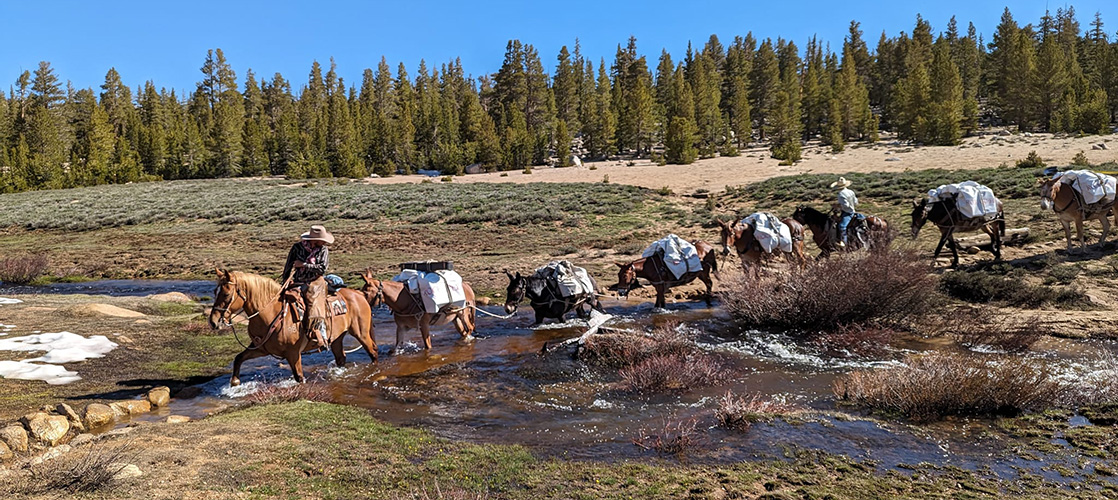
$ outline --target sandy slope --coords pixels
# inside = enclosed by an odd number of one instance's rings
[[[872,146],[854,144],[841,153],[831,154],[829,148],[814,143],[804,148],[804,159],[793,166],[781,166],[769,156],[767,149],[759,146],[743,150],[741,156],[716,158],[699,161],[691,165],[656,165],[647,160],[641,160],[628,167],[624,161],[593,162],[577,168],[556,168],[534,167],[530,175],[517,171],[455,177],[453,182],[600,182],[607,175],[609,182],[655,188],[667,187],[680,194],[688,194],[700,188],[718,192],[728,186],[736,186],[779,176],[807,173],[832,173],[917,170],[935,168],[962,169],[995,167],[1004,162],[1011,165],[1035,149],[1049,165],[1067,165],[1079,151],[1083,151],[1093,165],[1118,160],[1118,143],[1109,136],[1055,137],[1051,134],[987,135],[967,138],[960,146],[911,147],[887,138]],[[420,182],[426,177],[410,175],[366,180],[374,184]],[[1093,150],[1092,145],[1106,144],[1107,150]]]

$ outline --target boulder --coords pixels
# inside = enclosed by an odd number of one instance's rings
[[[171,415],[166,418],[166,423],[174,424],[183,423],[189,422],[191,420],[189,416],[175,415]]]
[[[114,463],[107,466],[111,470],[116,470],[116,472],[113,476],[113,480],[118,481],[139,477],[143,475],[143,473],[139,468],[139,467],[133,464],[119,463]]]
[[[29,441],[27,433],[24,427],[19,424],[10,424],[0,430],[0,442],[2,442],[13,451],[22,453],[26,453],[29,449]]]
[[[73,428],[80,432],[84,432],[85,428],[81,419],[73,409],[72,407],[65,403],[60,403],[55,407],[55,412],[67,418]]]
[[[30,462],[31,466],[39,465],[47,461],[51,460],[71,451],[72,447],[68,445],[60,445],[62,446],[53,447],[44,453],[33,458]]]
[[[81,433],[76,436],[68,443],[71,447],[75,447],[90,443],[96,440],[98,437],[90,433]]]
[[[87,427],[91,429],[103,426],[112,423],[115,417],[115,413],[111,407],[107,405],[98,403],[88,404],[85,410],[84,421]]]
[[[150,402],[146,400],[131,400],[114,402],[109,405],[115,413],[119,416],[135,415],[150,412],[152,406]]]
[[[147,395],[147,399],[153,407],[165,407],[169,403],[170,397],[170,389],[164,385],[159,387],[156,387],[150,390]]]
[[[70,429],[69,421],[66,416],[58,415],[53,415],[41,412],[28,415],[21,420],[27,429],[30,437],[50,446],[55,446],[66,436]]]
[[[7,462],[11,460],[15,457],[15,453],[10,449],[8,445],[3,442],[0,442],[0,463]]]
[[[164,302],[185,303],[190,303],[194,301],[187,295],[181,292],[171,292],[167,293],[149,295],[147,298],[154,301]]]
[[[65,310],[73,316],[84,316],[88,317],[101,316],[128,318],[140,318],[146,316],[142,313],[122,308],[114,305],[98,303],[84,304],[70,307]]]
[[[491,301],[490,297],[486,297],[482,296],[483,297],[477,297],[476,300],[478,305],[486,306],[490,305]]]

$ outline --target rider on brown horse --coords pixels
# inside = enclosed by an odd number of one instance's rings
[[[848,239],[847,234],[847,229],[856,213],[856,207],[858,202],[855,192],[848,187],[853,183],[841,176],[838,180],[830,185],[831,189],[840,186],[843,188],[838,192],[836,205],[841,213],[838,223],[839,240],[836,244],[841,248],[846,248]]]
[[[327,287],[324,277],[328,267],[329,259],[328,246],[334,242],[334,238],[322,225],[313,225],[308,232],[302,234],[299,241],[292,246],[287,257],[281,281],[291,289],[298,289],[303,298],[306,309],[303,326],[306,332],[313,338],[317,337],[320,346],[328,345],[328,334],[326,330],[326,299]]]

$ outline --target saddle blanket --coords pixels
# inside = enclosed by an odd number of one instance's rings
[[[1071,170],[1063,172],[1057,172],[1052,179],[1058,179],[1061,183],[1071,185],[1083,197],[1085,205],[1092,205],[1101,201],[1107,204],[1112,204],[1115,200],[1117,182],[1114,177],[1087,170]]]
[[[466,306],[466,297],[461,276],[457,272],[450,270],[441,270],[433,272],[426,272],[410,269],[405,269],[392,280],[407,284],[409,292],[414,295],[418,295],[425,311],[429,313],[436,313],[447,307],[458,309]]]
[[[684,240],[673,234],[669,235],[653,243],[642,253],[642,257],[650,257],[659,252],[663,252],[663,260],[676,279],[680,278],[689,272],[694,272],[702,269],[702,263],[698,255],[697,250],[691,243]]]
[[[742,220],[741,223],[754,228],[754,236],[767,253],[772,253],[774,249],[778,248],[783,252],[792,252],[792,239],[789,227],[776,216],[769,213],[759,212],[751,215]]]
[[[348,305],[344,300],[335,296],[327,296],[327,305],[329,316],[340,316],[348,313]],[[301,296],[294,296],[287,295],[284,299],[294,307],[294,318],[296,322],[302,322],[304,317],[306,308]]]
[[[942,185],[928,192],[928,205],[947,199],[954,198],[958,210],[966,219],[982,217],[988,220],[993,219],[998,213],[998,200],[991,189],[974,181],[967,181],[957,184]]]
[[[592,281],[584,268],[573,266],[569,261],[563,260],[561,261],[553,261],[535,270],[534,277],[545,279],[556,284],[561,296],[566,297],[594,293]]]

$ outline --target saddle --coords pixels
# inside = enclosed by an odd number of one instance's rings
[[[307,307],[301,292],[297,287],[282,291],[279,299],[282,305],[281,312],[270,326],[268,334],[269,338],[278,334],[290,326],[301,330]],[[348,314],[348,307],[345,301],[334,294],[328,294],[326,298],[326,308],[327,316],[326,321],[327,329],[330,329],[332,317]]]

